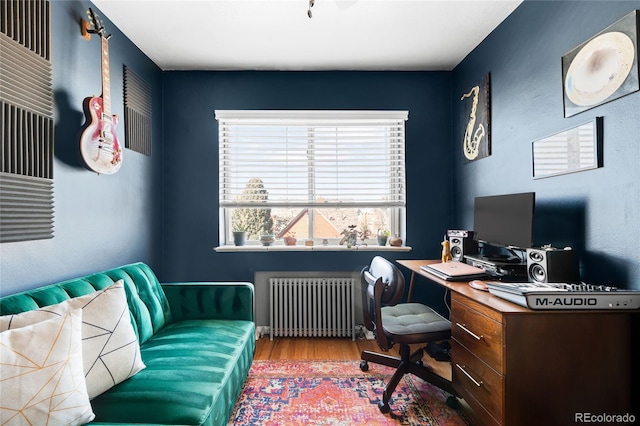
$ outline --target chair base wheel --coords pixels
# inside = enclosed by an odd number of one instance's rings
[[[455,396],[451,395],[447,398],[446,402],[447,406],[451,407],[449,408],[457,409],[459,406],[459,402],[457,398]]]
[[[378,403],[378,407],[380,411],[382,414],[386,414],[390,412],[390,406],[381,401]]]
[[[369,367],[368,362],[366,361],[361,361],[360,363],[360,367],[361,371],[365,372],[368,371]]]

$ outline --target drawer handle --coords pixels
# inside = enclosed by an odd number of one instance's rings
[[[478,382],[478,381],[471,376],[470,373],[467,372],[465,368],[467,366],[462,366],[457,363],[456,362],[456,367],[462,371],[477,387],[481,387],[483,385],[483,381]]]
[[[481,340],[483,337],[483,335],[478,336],[467,328],[466,329],[466,324],[461,324],[456,322],[456,325],[477,340]]]

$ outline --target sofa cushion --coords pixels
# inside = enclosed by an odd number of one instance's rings
[[[50,306],[13,315],[0,316],[0,331],[27,326],[45,320],[58,317],[74,309],[82,308],[82,345],[84,369],[89,397],[93,398],[143,369],[144,365],[141,360],[139,345],[131,324],[123,280],[119,281],[103,290],[81,296]]]
[[[32,424],[37,425],[54,424],[77,425],[91,421],[94,417],[87,393],[85,380],[83,372],[81,330],[82,310],[76,309],[59,317],[28,326],[0,333],[0,385],[3,389],[0,393],[0,424]]]
[[[94,399],[92,403],[97,422],[113,422],[199,425],[204,424],[225,424],[240,393],[255,350],[255,328],[253,322],[231,320],[188,320],[170,324],[158,332],[141,346],[142,359],[148,368]]]

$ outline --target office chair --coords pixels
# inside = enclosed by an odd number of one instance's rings
[[[396,368],[395,373],[387,384],[382,399],[378,404],[380,411],[387,414],[390,410],[389,403],[391,396],[402,377],[408,373],[415,375],[450,393],[446,403],[453,408],[457,406],[457,395],[453,389],[451,382],[437,375],[422,363],[423,349],[421,348],[410,354],[410,344],[426,344],[430,342],[449,339],[451,335],[451,323],[429,307],[419,303],[399,303],[404,293],[404,277],[397,267],[382,257],[376,255],[369,265],[361,270],[362,302],[365,325],[368,330],[373,331],[378,346],[385,352],[392,348],[395,343],[399,345],[400,358],[369,351],[362,351],[360,367],[362,371],[368,371],[368,361]]]

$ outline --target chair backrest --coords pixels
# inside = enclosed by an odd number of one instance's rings
[[[381,328],[381,321],[380,312],[382,306],[395,305],[400,302],[403,296],[405,284],[404,276],[395,265],[384,258],[379,256],[374,257],[369,265],[362,269],[361,274],[362,307],[365,326],[368,330],[373,331],[377,328]],[[379,345],[386,350],[387,343],[384,333],[376,333],[376,339]]]

